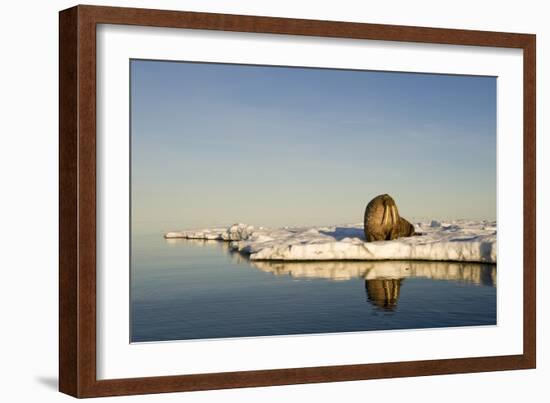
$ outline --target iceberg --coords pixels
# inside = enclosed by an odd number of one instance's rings
[[[229,242],[230,249],[248,256],[252,261],[337,261],[414,260],[497,263],[497,229],[495,221],[472,221],[468,220],[434,221],[414,224],[418,235],[387,241],[366,242],[362,223],[337,226],[268,228],[239,223],[226,228],[198,229],[168,232],[164,235],[167,240],[176,238],[214,240]]]

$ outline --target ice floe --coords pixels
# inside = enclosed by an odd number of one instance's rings
[[[423,260],[497,263],[497,229],[495,221],[472,221],[460,220],[444,222],[434,220],[426,223],[415,223],[415,229],[420,235],[389,241],[365,242],[362,224],[319,227],[295,227],[273,228],[256,227],[245,224],[236,224],[226,228],[218,228],[176,231],[165,234],[165,238],[170,239],[178,238],[229,241],[231,249],[248,255],[251,260],[313,261],[328,260],[334,261],[343,260]]]

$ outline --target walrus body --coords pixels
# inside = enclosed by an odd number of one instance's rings
[[[397,207],[393,199],[389,195],[385,194],[376,197],[370,201],[365,210],[364,225],[365,237],[368,242],[386,240],[393,240],[398,238],[411,236],[415,234],[414,226],[399,215]]]

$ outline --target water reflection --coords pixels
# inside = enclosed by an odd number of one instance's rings
[[[293,262],[271,261],[251,261],[248,256],[234,252],[228,242],[176,239],[166,240],[156,234],[132,236],[131,301],[131,342],[301,334],[311,334],[378,330],[490,325],[496,325],[496,266],[449,262],[391,261],[378,262],[344,261]]]
[[[334,281],[344,281],[354,279],[364,279],[365,283],[366,300],[379,309],[386,311],[396,310],[402,286],[407,278],[424,278],[434,280],[451,281],[483,286],[496,287],[496,265],[464,262],[406,261],[302,261],[258,261],[250,260],[247,255],[236,252],[229,247],[229,243],[213,240],[191,239],[166,239],[167,244],[173,245],[184,244],[202,247],[210,247],[215,246],[228,253],[234,263],[249,265],[264,272],[270,273],[277,276],[288,276],[298,279],[324,279]]]
[[[367,295],[367,300],[379,308],[385,310],[392,311],[396,308],[403,279],[376,279],[372,280],[365,280],[365,288]]]
[[[297,262],[271,261],[250,261],[253,267],[265,272],[269,272],[275,275],[289,275],[296,278],[319,278],[337,281],[361,278],[366,280],[391,279],[401,279],[415,277],[421,277],[436,280],[456,281],[494,287],[496,283],[496,265],[461,262],[402,261],[373,261],[369,262],[339,261]]]
[[[230,247],[230,243],[228,242],[216,240],[200,239],[174,238],[165,238],[164,242],[170,246],[176,247],[177,246],[189,246],[205,248],[210,248],[214,247],[219,249],[228,255],[234,263],[239,264],[243,264],[247,265],[250,260],[247,255],[236,251]]]
[[[329,262],[293,262],[271,261],[250,261],[251,265],[258,269],[278,276],[287,275],[299,279],[326,279],[334,281],[340,281],[361,278],[365,280],[366,300],[378,308],[387,311],[393,311],[397,306],[401,288],[407,278],[425,278],[433,280],[453,281],[483,286],[496,287],[496,265],[452,262],[406,261],[384,261],[362,262],[339,261]]]

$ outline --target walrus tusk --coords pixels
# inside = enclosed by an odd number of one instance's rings
[[[386,203],[384,206],[383,218],[382,223],[383,225],[387,225],[388,223],[390,212],[389,213],[390,208],[389,208]]]
[[[399,220],[398,217],[397,209],[395,205],[393,205],[391,206],[392,224],[395,225],[398,223]]]

